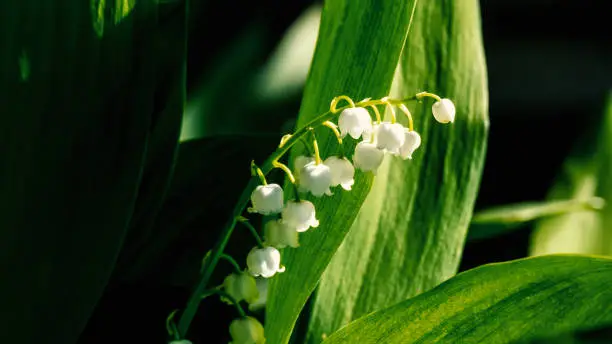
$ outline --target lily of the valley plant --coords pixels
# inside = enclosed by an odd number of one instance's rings
[[[354,183],[355,168],[375,175],[385,155],[392,155],[405,160],[412,159],[412,155],[421,144],[421,136],[414,130],[412,115],[405,104],[428,97],[435,99],[432,109],[433,116],[439,123],[452,123],[455,117],[455,108],[452,101],[427,92],[422,92],[405,99],[393,99],[386,97],[379,99],[365,99],[356,103],[346,95],[335,97],[332,101],[329,110],[292,134],[284,135],[277,150],[259,167],[253,162],[251,168],[253,177],[234,210],[234,215],[215,246],[204,259],[202,276],[176,326],[174,322],[175,311],[169,316],[167,325],[172,344],[187,344],[191,342],[184,338],[202,299],[211,295],[219,295],[223,301],[235,307],[239,315],[230,325],[229,330],[233,344],[261,344],[265,342],[264,328],[258,320],[246,314],[239,302],[245,301],[250,307],[265,301],[264,291],[256,279],[267,279],[285,271],[279,249],[287,247],[295,248],[299,247],[298,234],[319,226],[314,203],[299,198],[300,194],[309,193],[316,197],[331,196],[337,187],[350,192]],[[242,268],[231,256],[224,254],[224,250],[235,227],[239,222],[251,231],[256,242],[246,258],[246,268]],[[314,129],[322,126],[327,127],[337,138],[341,153],[337,156],[321,157]],[[293,170],[280,161],[293,145],[303,140],[308,134],[313,156],[300,156],[293,160]],[[282,169],[297,191],[295,199],[286,199],[283,189],[278,183],[269,183],[266,177],[275,168]],[[212,288],[208,286],[214,268],[221,258],[234,266],[235,272],[226,277],[222,285]],[[250,200],[251,206],[245,212],[265,216],[263,240],[256,228],[250,223],[244,212]],[[342,145],[347,136],[359,142],[350,156],[345,156]],[[383,121],[378,106],[388,107],[391,121]],[[399,123],[395,107],[407,117],[407,127]],[[349,104],[338,109],[339,101],[344,101]]]

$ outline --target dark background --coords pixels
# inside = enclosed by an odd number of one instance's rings
[[[602,111],[612,74],[609,14],[605,1],[582,1],[507,0],[503,1],[481,1],[483,31],[490,87],[490,134],[486,164],[476,209],[509,203],[544,199],[561,165],[579,137],[587,133]],[[246,147],[237,146],[223,126],[200,122],[206,135],[224,134],[225,144],[219,146],[219,156],[210,156],[235,167],[224,172],[214,171],[197,186],[185,186],[171,198],[171,205],[177,206],[188,201],[194,190],[224,187],[222,191],[210,193],[208,199],[201,199],[202,209],[209,217],[195,218],[167,251],[157,267],[148,274],[127,279],[118,277],[113,280],[81,338],[81,343],[162,343],[165,336],[164,319],[174,309],[183,307],[195,272],[188,268],[179,276],[172,271],[190,259],[196,261],[212,244],[225,219],[222,215],[228,212],[247,177],[241,171],[253,155],[262,156],[274,147],[282,128],[289,126],[299,107],[300,93],[296,92],[272,103],[239,104],[224,110],[224,116],[230,117],[232,111],[252,111],[253,115],[277,113],[276,117],[267,115],[265,126],[252,125],[252,131],[261,131],[259,143]],[[189,101],[194,102],[205,92],[211,92],[219,102],[228,101],[234,94],[253,94],[252,80],[268,59],[289,26],[313,1],[297,0],[292,1],[206,1],[192,4],[190,23],[188,76]],[[482,264],[520,258],[527,255],[529,227],[494,238],[467,244],[461,266],[465,270]],[[190,338],[196,343],[225,343],[229,341],[228,326],[235,313],[233,309],[211,299],[205,301],[192,327]],[[239,234],[230,249],[238,254],[246,247]],[[238,68],[227,68],[228,61],[238,61]],[[175,14],[168,9],[168,21]],[[222,156],[231,156],[232,160],[223,160]],[[217,278],[227,272],[220,269]],[[197,231],[205,234],[189,234]]]

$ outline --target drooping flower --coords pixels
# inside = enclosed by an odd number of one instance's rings
[[[356,145],[355,152],[353,158],[353,162],[355,167],[365,172],[370,171],[375,174],[378,168],[382,163],[384,156],[384,152],[378,148],[375,144],[363,141]]]
[[[444,98],[437,102],[432,105],[432,112],[434,117],[438,122],[442,123],[446,123],[453,122],[455,117],[455,112],[456,112],[454,103],[450,99]]]
[[[369,112],[364,108],[358,107],[344,109],[339,116],[338,124],[342,138],[349,134],[354,139],[358,139],[363,133],[367,134],[372,131],[372,121]]]
[[[265,185],[260,185],[255,188],[251,195],[252,208],[247,209],[250,212],[254,212],[266,215],[276,214],[281,212],[283,207],[283,189],[277,184],[269,184]]]
[[[279,219],[275,220],[269,221],[265,224],[264,229],[266,244],[278,248],[283,248],[287,246],[295,248],[299,246],[298,239],[298,234],[296,230],[285,223]]]
[[[267,246],[263,248],[255,247],[250,251],[247,257],[247,264],[248,270],[254,277],[261,276],[268,279],[277,273],[285,272],[285,267],[280,265],[280,252],[274,247]]]
[[[343,189],[347,190],[351,190],[352,186],[354,183],[354,178],[355,168],[348,159],[344,158],[340,158],[335,156],[331,156],[326,159],[324,163],[331,169],[331,176],[332,174],[331,183],[332,187],[340,185]]]
[[[294,161],[294,169],[293,173],[295,178],[299,180],[301,171],[304,167],[306,165],[310,163],[315,161],[314,157],[304,156],[298,156]]]
[[[254,277],[246,272],[240,273],[232,273],[226,277],[223,283],[223,287],[227,293],[234,298],[237,303],[244,300],[248,303],[254,302],[259,298],[259,294]],[[231,305],[231,300],[222,297],[221,300]]]
[[[403,145],[405,137],[404,131],[405,129],[402,125],[398,123],[383,122],[378,125],[375,133],[376,145],[378,149],[389,152],[395,154],[399,153],[399,148]]]
[[[311,227],[316,228],[320,224],[316,217],[314,204],[309,201],[303,200],[301,201],[288,201],[282,211],[281,220],[284,224],[298,232],[303,232],[307,230]]]
[[[415,150],[420,146],[421,142],[421,137],[416,131],[412,130],[406,130],[405,135],[405,139],[404,143],[400,149],[399,154],[400,157],[405,160],[408,159],[412,159],[412,155]]]
[[[259,294],[259,298],[254,302],[249,304],[248,309],[251,311],[255,311],[261,309],[265,307],[267,301],[268,289],[268,279],[264,278],[256,278],[256,284]]]
[[[264,334],[264,329],[261,323],[253,317],[247,316],[245,317],[236,319],[232,321],[229,328],[230,334],[232,338],[232,342],[229,344],[264,344],[266,340]]]
[[[330,189],[332,181],[331,169],[324,163],[317,164],[314,162],[307,163],[301,170],[299,174],[298,189],[302,192],[311,192],[314,196],[319,197],[324,194],[331,195],[332,193]]]

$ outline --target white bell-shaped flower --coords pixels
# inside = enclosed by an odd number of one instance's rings
[[[260,309],[264,308],[267,302],[268,288],[268,279],[264,278],[256,278],[256,284],[259,294],[258,299],[254,302],[249,304],[248,309],[251,311],[256,311]]]
[[[284,224],[298,232],[303,232],[307,230],[311,227],[315,228],[319,226],[319,222],[316,218],[315,208],[313,203],[309,201],[304,200],[300,201],[288,201],[285,206],[282,212],[282,216],[281,220]]]
[[[301,170],[299,174],[300,177],[298,183],[299,192],[311,192],[314,196],[319,197],[324,194],[328,195],[332,195],[330,188],[331,187],[332,179],[331,169],[323,163],[317,164],[314,162],[307,163]]]
[[[372,121],[369,113],[366,108],[358,107],[344,109],[339,116],[338,124],[342,138],[349,134],[353,139],[357,139],[363,135],[372,132]]]
[[[285,272],[285,267],[280,265],[280,253],[276,248],[268,246],[263,248],[255,247],[249,253],[247,257],[247,264],[248,270],[254,277],[261,276],[268,279],[277,273]]]
[[[355,151],[353,158],[353,162],[355,167],[365,172],[370,171],[375,174],[378,168],[382,163],[384,156],[384,152],[378,148],[375,144],[362,141],[356,146]]]
[[[351,190],[354,180],[355,168],[349,160],[345,158],[340,158],[335,156],[331,156],[326,159],[324,163],[331,169],[331,173],[332,177],[331,184],[332,187],[339,185],[346,190]]]
[[[249,208],[248,211],[254,213],[259,213],[263,215],[268,215],[280,213],[283,207],[283,189],[277,184],[268,184],[266,185],[260,185],[255,188],[251,195],[252,208]]]
[[[266,222],[264,229],[264,233],[266,244],[278,248],[283,248],[288,246],[295,248],[299,246],[298,239],[298,234],[296,230],[285,223],[279,219]]]
[[[244,300],[248,303],[254,302],[259,298],[259,293],[256,284],[255,278],[251,275],[245,272],[240,273],[232,273],[226,277],[223,283],[223,287],[227,293],[234,298],[237,303]],[[232,300],[221,297],[221,301],[231,304]]]
[[[420,146],[421,142],[421,138],[419,134],[415,131],[406,130],[405,135],[405,139],[404,143],[400,149],[399,154],[401,158],[405,160],[408,159],[412,159],[412,155],[415,150]]]
[[[229,329],[232,340],[231,344],[264,344],[266,341],[264,334],[264,328],[260,322],[253,317],[248,316],[236,319],[231,322]]]
[[[310,163],[315,161],[314,157],[302,156],[298,156],[294,161],[294,169],[293,174],[295,178],[299,180],[301,172],[305,165],[309,164]]]
[[[378,149],[396,154],[398,153],[400,148],[403,144],[405,139],[405,135],[404,133],[405,129],[402,125],[398,123],[383,122],[378,125],[375,133],[376,145]]]
[[[453,122],[455,117],[455,112],[456,112],[454,103],[450,99],[444,98],[437,102],[432,105],[432,112],[434,117],[438,122],[442,123],[446,123]]]

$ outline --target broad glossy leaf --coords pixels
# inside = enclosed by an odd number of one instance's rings
[[[369,97],[383,97],[389,93],[393,76],[406,35],[413,10],[414,1],[392,0],[387,1],[367,0],[331,0],[324,3],[316,50],[307,82],[298,120],[298,128],[317,116],[328,111],[330,99],[343,93],[357,100]],[[266,319],[266,336],[269,342],[277,344],[287,343],[298,316],[325,268],[349,229],[370,187],[372,176],[358,172],[355,178],[355,188],[350,192],[335,190],[334,196],[313,199],[321,225],[317,229],[309,231],[300,236],[300,249],[283,249],[282,261],[288,272],[275,276],[270,283]],[[337,154],[335,138],[331,132],[322,128],[317,133],[323,157]],[[351,157],[355,142],[347,139],[345,146],[347,154]],[[300,151],[294,150],[293,157]]]
[[[353,343],[367,344],[372,343],[404,344],[415,343],[485,343],[490,344],[507,343],[566,332],[570,330],[591,328],[612,323],[612,265],[612,260],[607,258],[572,255],[556,255],[523,259],[504,263],[490,264],[461,273],[428,292],[390,307],[365,316],[351,323],[325,340],[324,344]]]
[[[308,337],[308,343],[319,343],[324,334],[328,334],[361,315],[390,305],[430,289],[456,273],[479,184],[484,161],[488,122],[488,98],[485,63],[481,38],[478,1],[418,2],[395,83],[394,94],[401,97],[424,89],[452,99],[457,107],[456,123],[445,125],[437,123],[431,114],[431,101],[409,106],[415,118],[415,129],[421,134],[423,145],[413,155],[413,159],[405,161],[388,157],[378,174],[371,190],[349,234],[324,274],[315,298]]]
[[[0,276],[4,282],[0,292],[2,330],[0,343],[75,343],[109,278],[122,243],[136,202],[156,111],[157,71],[162,48],[156,45],[153,29],[157,26],[157,5],[152,2],[116,1],[64,1],[57,3],[24,0],[0,3],[0,13],[10,14],[0,22],[3,44],[0,60],[1,113],[0,124],[0,198],[0,250],[2,257]],[[168,99],[159,94],[161,102]]]
[[[557,199],[570,197],[577,198],[586,198],[598,196],[607,201],[608,205],[601,212],[582,212],[563,215],[538,221],[532,235],[530,251],[530,255],[538,255],[554,253],[576,253],[612,255],[612,209],[609,204],[612,199],[612,182],[610,178],[612,174],[612,95],[610,95],[604,114],[600,123],[584,136],[583,140],[564,164],[563,169],[556,183],[550,192],[549,199]]]

